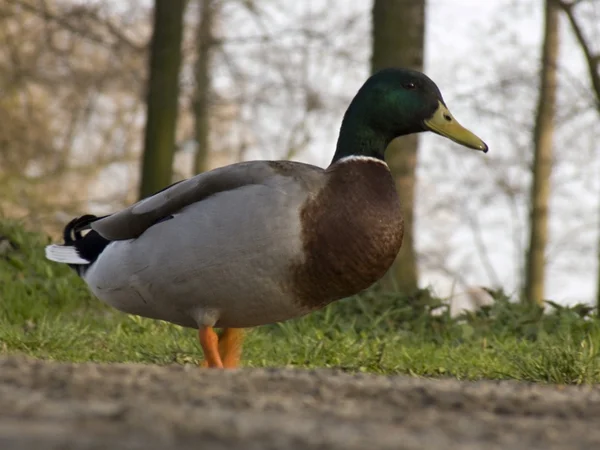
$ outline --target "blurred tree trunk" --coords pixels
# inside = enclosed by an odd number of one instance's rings
[[[194,105],[195,127],[195,138],[197,147],[194,164],[194,173],[200,173],[207,170],[208,156],[210,152],[209,131],[209,112],[211,89],[211,65],[213,49],[213,25],[217,7],[217,1],[213,0],[199,0],[200,5],[199,12],[200,16],[197,31],[197,41],[198,51],[195,68],[195,92]]]
[[[557,86],[557,64],[559,49],[559,26],[558,21],[559,9],[555,0],[545,0],[545,22],[543,42],[540,87],[534,135],[534,157],[532,169],[533,175],[530,203],[530,234],[526,265],[525,299],[530,302],[543,305],[544,297],[544,282],[546,261],[545,254],[548,237],[548,214],[553,153],[554,122]]]
[[[144,150],[140,188],[140,197],[142,198],[152,194],[170,184],[172,180],[172,169],[174,154],[178,105],[179,83],[179,73],[181,62],[181,49],[183,26],[183,16],[186,0],[155,0],[154,15],[154,27],[150,48],[149,77],[147,91],[147,114],[144,143]]]
[[[600,115],[600,53],[593,53],[591,45],[584,35],[582,28],[575,16],[573,9],[576,3],[572,2],[559,1],[560,6],[566,15],[577,40],[583,52],[588,68],[592,90],[595,94],[596,100],[596,110]],[[598,271],[597,280],[596,302],[597,314],[600,315],[600,232],[599,234],[597,246]]]
[[[425,0],[406,1],[388,0],[374,0],[372,15],[373,43],[371,65],[371,72],[392,66],[423,70],[425,19]],[[396,261],[384,280],[384,286],[409,294],[418,290],[418,273],[417,260],[414,245],[414,204],[418,139],[417,134],[395,139],[388,148],[386,158],[395,179],[404,214],[405,228],[403,244]]]

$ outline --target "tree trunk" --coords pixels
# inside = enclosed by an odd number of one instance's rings
[[[154,26],[150,50],[149,75],[147,91],[147,114],[140,188],[140,197],[142,198],[152,194],[170,184],[172,180],[172,169],[174,154],[178,104],[179,82],[179,73],[181,61],[181,49],[185,0],[155,0],[154,17]]]
[[[423,70],[425,19],[425,0],[415,0],[408,2],[393,0],[375,0],[372,11],[373,43],[371,66],[372,72],[392,66]],[[416,254],[414,246],[414,204],[418,139],[417,134],[395,139],[387,149],[386,159],[394,176],[404,214],[405,230],[403,244],[396,261],[384,280],[386,286],[410,294],[418,289],[418,271]]]
[[[591,85],[596,97],[596,110],[600,115],[600,52],[594,53],[590,43],[585,37],[581,26],[579,22],[576,18],[573,10],[576,4],[572,2],[559,1],[559,4],[565,13],[577,40],[583,52],[588,68]],[[597,315],[600,315],[600,232],[598,238],[597,248],[598,276],[597,274],[596,301]]]
[[[559,46],[558,6],[554,0],[546,0],[545,9],[545,22],[541,71],[541,79],[534,135],[534,158],[532,170],[533,178],[530,202],[530,234],[526,265],[525,300],[542,305],[544,300],[545,254],[548,237],[548,213],[550,189],[550,180],[552,168],[552,153],[557,82],[557,65]]]
[[[198,51],[195,69],[195,93],[194,104],[195,126],[195,138],[197,147],[194,164],[194,173],[200,173],[207,170],[207,162],[210,151],[209,132],[209,112],[211,89],[211,78],[210,78],[213,47],[213,26],[217,5],[215,0],[200,0],[200,14],[197,32],[197,41]]]

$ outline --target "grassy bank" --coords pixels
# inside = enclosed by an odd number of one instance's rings
[[[537,308],[510,303],[499,292],[495,304],[476,313],[452,319],[443,303],[425,291],[415,298],[373,292],[336,303],[325,309],[301,319],[249,330],[245,347],[244,365],[249,367],[282,366],[309,367],[333,367],[386,374],[410,374],[420,376],[451,376],[463,379],[512,379],[558,383],[585,383],[600,382],[600,324],[585,307],[562,308],[557,305],[544,314]],[[44,261],[43,246],[49,241],[45,237],[24,231],[17,223],[0,221],[0,236],[6,236],[12,245],[0,241],[0,354],[23,354],[48,359],[71,361],[170,363],[196,363],[201,355],[194,331],[161,322],[125,315],[106,307],[90,296],[82,282],[68,267]]]

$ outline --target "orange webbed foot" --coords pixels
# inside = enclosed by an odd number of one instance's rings
[[[214,332],[213,327],[202,327],[199,331],[199,338],[204,354],[204,361],[199,365],[202,367],[217,368],[235,368],[239,367],[243,340],[244,339],[243,330],[238,328],[225,328],[220,337]]]

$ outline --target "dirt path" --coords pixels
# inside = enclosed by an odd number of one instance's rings
[[[600,449],[600,388],[540,386],[505,382],[460,382],[452,380],[425,380],[402,377],[355,376],[332,371],[257,370],[252,369],[224,372],[182,366],[164,367],[133,365],[57,364],[22,358],[0,359],[0,450],[93,449],[204,449],[345,449],[498,449]]]

